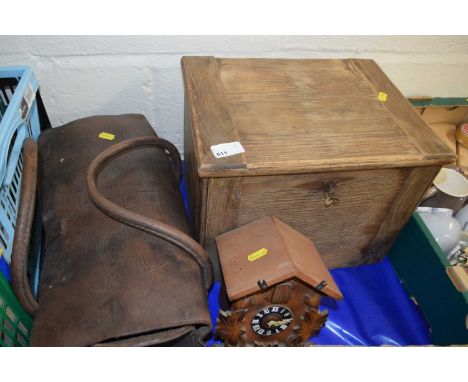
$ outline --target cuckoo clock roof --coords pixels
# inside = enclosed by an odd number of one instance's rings
[[[275,217],[267,217],[243,226],[217,237],[216,240],[226,288],[229,299],[233,301],[261,290],[259,285],[264,281],[269,287],[292,278],[299,279],[314,289],[320,285],[326,285],[320,290],[325,294],[336,299],[341,299],[342,295],[313,243],[306,237]]]

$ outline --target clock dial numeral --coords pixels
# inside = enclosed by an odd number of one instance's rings
[[[281,306],[269,306],[259,310],[253,318],[251,322],[251,326],[253,331],[257,334],[263,336],[269,336],[276,335],[287,329],[293,320],[293,316],[291,311],[287,307]]]

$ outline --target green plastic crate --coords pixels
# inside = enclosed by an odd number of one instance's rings
[[[31,318],[18,302],[9,283],[0,272],[0,346],[27,346],[29,342],[30,331],[32,323],[32,319]]]
[[[388,256],[400,279],[410,295],[414,298],[421,309],[430,326],[432,340],[435,345],[457,345],[468,344],[468,291],[462,293],[456,289],[447,273],[446,268],[450,266],[444,254],[423,221],[415,212],[410,220],[401,232],[397,239]]]

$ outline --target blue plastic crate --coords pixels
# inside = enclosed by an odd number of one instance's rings
[[[11,261],[11,256],[20,192],[23,165],[22,150],[23,142],[26,137],[31,137],[37,140],[41,130],[37,99],[38,89],[38,83],[30,67],[0,67],[0,205],[0,269],[9,280],[11,279],[9,265]]]

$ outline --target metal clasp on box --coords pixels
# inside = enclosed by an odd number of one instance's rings
[[[335,181],[329,181],[327,182],[322,184],[322,187],[324,191],[324,196],[325,200],[324,202],[326,207],[331,207],[329,206],[335,205],[339,203],[339,197],[338,193],[336,189],[337,185]]]

